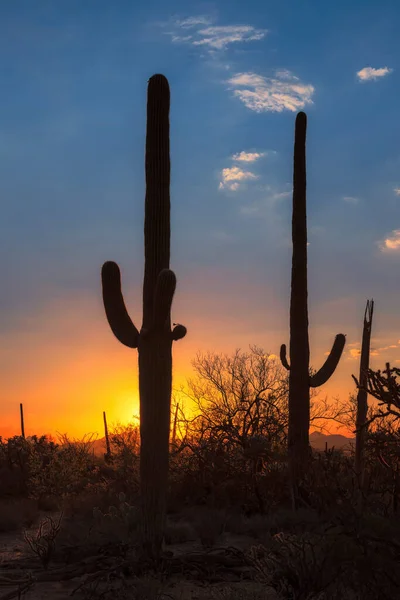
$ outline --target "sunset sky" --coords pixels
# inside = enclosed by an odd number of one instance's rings
[[[19,432],[19,402],[24,403],[27,434],[66,432],[74,436],[102,430],[102,410],[106,410],[110,422],[127,422],[138,409],[136,352],[119,344],[108,328],[101,297],[100,270],[104,260],[116,260],[121,267],[125,297],[132,318],[140,328],[143,267],[144,161],[147,80],[155,73],[165,74],[171,87],[171,188],[172,220],[171,265],[179,279],[171,318],[188,326],[188,337],[174,345],[174,386],[191,376],[191,361],[197,351],[229,352],[255,344],[278,355],[281,343],[289,343],[289,304],[291,256],[291,191],[294,120],[299,109],[308,114],[307,162],[308,172],[309,280],[310,349],[312,366],[319,369],[338,332],[348,334],[345,351],[337,371],[319,395],[346,398],[354,389],[351,373],[358,374],[363,315],[367,298],[375,299],[371,367],[380,369],[388,361],[400,364],[400,120],[399,113],[400,81],[399,0],[322,2],[318,0],[225,0],[220,2],[91,0],[2,0],[0,4],[0,282],[0,434],[6,437]]]

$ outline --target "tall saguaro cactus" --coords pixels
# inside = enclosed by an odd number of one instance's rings
[[[367,300],[364,316],[362,341],[361,352],[359,381],[361,386],[358,390],[357,399],[356,428],[355,459],[355,469],[356,473],[359,478],[360,488],[364,488],[364,450],[367,431],[366,424],[368,408],[368,394],[367,390],[370,349],[370,344],[374,304],[374,300]]]
[[[291,482],[293,503],[296,508],[299,483],[307,465],[310,454],[309,439],[310,413],[310,387],[319,387],[329,379],[338,365],[345,343],[345,337],[342,333],[337,335],[330,353],[326,361],[319,371],[310,377],[309,362],[310,354],[308,325],[307,249],[306,188],[306,137],[307,117],[303,111],[296,116],[294,151],[293,199],[292,232],[293,253],[292,260],[290,315],[290,364],[287,359],[285,343],[281,346],[280,357],[283,365],[289,372],[289,414],[288,437],[289,467]]]
[[[161,555],[165,522],[169,456],[170,414],[172,379],[172,341],[185,337],[186,327],[178,324],[171,330],[171,306],[176,285],[175,273],[169,269],[170,261],[170,168],[169,123],[170,93],[168,81],[163,75],[158,74],[151,77],[148,84],[146,148],[145,164],[146,180],[144,235],[145,258],[143,292],[143,318],[140,333],[129,317],[121,291],[120,270],[115,262],[106,262],[102,269],[103,300],[108,321],[113,332],[120,342],[129,347],[138,348],[140,410],[140,476],[142,511],[142,549],[145,557],[156,561]]]

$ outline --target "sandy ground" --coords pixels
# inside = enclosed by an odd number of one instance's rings
[[[230,582],[202,583],[198,581],[192,581],[174,576],[163,584],[161,590],[158,582],[150,579],[140,579],[135,582],[133,578],[125,581],[121,579],[105,584],[108,590],[114,589],[114,593],[105,597],[115,600],[121,599],[144,600],[210,600],[256,600],[279,600],[275,591],[259,584],[247,581],[237,582]],[[0,534],[0,600],[10,600],[18,597],[16,584],[8,584],[1,579],[8,562],[18,560],[29,561],[36,573],[39,566],[38,560],[32,556],[24,540],[23,531]],[[91,597],[96,599],[97,595],[91,596],[80,591],[73,593],[88,576],[84,575],[67,581],[41,582],[36,582],[22,594],[21,598],[28,600],[60,600],[72,597],[78,600]],[[243,536],[223,535],[218,543],[218,547],[225,547],[234,546],[240,549],[246,549],[253,541],[250,537]],[[168,550],[172,550],[175,557],[189,552],[201,551],[201,543],[191,542],[168,546]],[[27,573],[26,568],[23,572],[13,567],[13,579],[21,578]],[[130,594],[122,593],[124,584],[130,585]],[[31,533],[36,530],[38,524],[34,524],[27,532]],[[61,566],[56,565],[48,569],[49,573]],[[56,519],[57,515],[51,514],[52,518]],[[7,577],[10,572],[7,568]]]

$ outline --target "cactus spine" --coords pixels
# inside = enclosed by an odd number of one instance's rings
[[[148,83],[146,147],[145,165],[146,181],[144,234],[145,260],[143,290],[143,318],[140,333],[130,318],[123,301],[119,267],[113,262],[106,262],[102,269],[103,300],[108,321],[113,332],[120,342],[129,347],[138,349],[140,411],[140,474],[142,513],[142,553],[151,560],[158,560],[161,554],[165,523],[169,457],[170,412],[172,381],[172,341],[185,337],[186,327],[178,324],[171,330],[171,306],[176,285],[175,273],[169,269],[170,259],[170,168],[169,123],[170,93],[168,81],[163,75],[158,74],[151,77]]]
[[[286,345],[281,345],[280,356],[282,364],[289,372],[289,414],[288,437],[289,467],[293,506],[297,509],[299,484],[307,466],[310,454],[309,437],[310,413],[310,387],[319,387],[329,379],[335,370],[340,359],[345,343],[345,337],[342,333],[337,335],[329,356],[320,370],[313,375],[310,375],[309,360],[310,356],[308,324],[307,253],[306,185],[306,137],[307,117],[303,111],[296,116],[294,151],[292,236],[293,247],[291,281],[290,318],[290,365],[286,355]]]
[[[359,480],[360,489],[364,489],[364,450],[367,431],[365,424],[367,419],[368,405],[368,394],[367,390],[370,349],[370,344],[374,304],[374,300],[367,300],[364,316],[362,342],[360,364],[359,382],[361,387],[358,389],[357,400],[356,429],[355,454],[355,470]]]

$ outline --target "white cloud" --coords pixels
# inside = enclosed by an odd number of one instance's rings
[[[242,151],[232,156],[232,160],[236,161],[247,162],[253,162],[265,156],[266,156],[266,152],[261,153],[253,152],[253,153]]]
[[[394,188],[393,190],[396,195],[400,196],[400,188]]]
[[[245,171],[235,166],[230,168],[224,168],[222,171],[222,180],[219,185],[219,189],[223,189],[227,188],[235,192],[239,187],[240,183],[246,180],[253,180],[259,177],[253,173],[249,171]]]
[[[345,202],[355,204],[359,202],[359,199],[355,197],[349,196],[344,196],[343,199]]]
[[[168,22],[169,27],[176,29],[173,31],[165,32],[172,36],[173,43],[188,43],[197,46],[207,48],[209,53],[214,53],[217,51],[226,49],[231,44],[262,40],[269,32],[265,29],[258,29],[250,25],[222,25],[224,26],[213,25],[213,18],[203,15],[190,17],[185,19],[176,19]],[[191,35],[180,35],[178,30],[190,31]]]
[[[174,23],[179,27],[186,29],[195,27],[199,25],[211,25],[212,21],[213,20],[209,17],[205,16],[197,16],[193,17],[190,17],[182,20],[178,20]]]
[[[245,42],[263,39],[267,33],[267,30],[260,30],[248,25],[236,25],[232,26],[213,26],[200,30],[197,32],[201,39],[193,41],[193,44],[198,46],[205,45],[215,49],[221,50],[225,48],[230,44],[238,42]]]
[[[186,42],[192,39],[192,36],[190,35],[186,36],[182,36],[172,35],[172,42]]]
[[[393,230],[391,234],[386,238],[383,241],[379,242],[379,246],[382,251],[395,251],[399,249],[400,249],[400,229],[396,230]]]
[[[357,72],[357,76],[360,81],[366,81],[375,80],[379,78],[383,77],[391,73],[393,69],[387,67],[379,68],[368,67],[364,67],[364,68]]]
[[[284,110],[296,111],[303,108],[307,104],[313,104],[312,98],[315,88],[309,84],[303,84],[298,78],[287,71],[277,71],[274,78],[270,78],[264,77],[251,72],[237,74],[226,82],[235,88],[242,87],[248,88],[243,90],[235,89],[234,93],[248,108],[257,112],[271,111],[274,112],[281,112]]]

